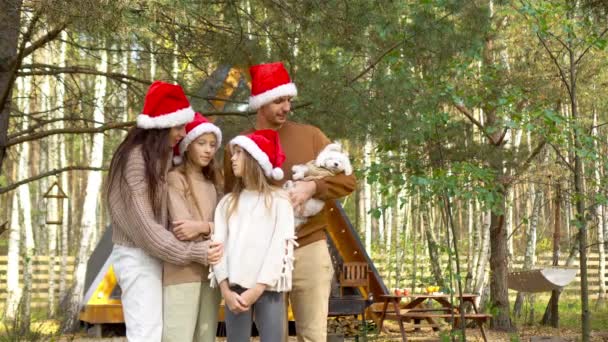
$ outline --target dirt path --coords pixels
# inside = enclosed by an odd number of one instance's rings
[[[580,341],[580,332],[566,329],[558,329],[542,327],[523,327],[516,333],[507,333],[488,330],[487,332],[488,341],[493,342],[530,341],[530,337],[557,337],[561,338],[563,342]],[[429,329],[418,332],[408,332],[408,341],[423,341],[427,342],[434,341],[441,341],[440,334]],[[94,338],[90,338],[82,337],[68,337],[60,339],[61,342],[126,342],[126,337]],[[388,334],[383,334],[377,338],[373,333],[370,337],[377,341],[400,341],[400,334],[396,331],[392,331]],[[593,332],[591,338],[591,342],[608,342],[608,330],[601,332]],[[467,341],[474,342],[479,341],[483,341],[479,332],[477,329],[467,329]],[[290,336],[289,342],[296,342],[297,340],[294,336]],[[225,338],[218,337],[216,341],[226,342]],[[353,341],[353,338],[346,338],[345,341]],[[252,341],[259,341],[259,338],[253,338]]]

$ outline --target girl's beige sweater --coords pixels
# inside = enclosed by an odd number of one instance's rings
[[[215,186],[210,180],[206,179],[200,171],[190,168],[185,165],[180,165],[169,172],[167,180],[169,197],[168,200],[169,216],[171,221],[180,220],[190,220],[208,222],[213,222],[214,211],[217,204],[217,192]],[[163,285],[170,285],[194,282],[208,281],[208,267],[197,264],[183,266],[165,262],[163,273]],[[209,236],[201,236],[194,241],[202,241],[209,238]]]

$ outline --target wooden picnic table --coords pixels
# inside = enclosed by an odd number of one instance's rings
[[[382,331],[384,320],[388,318],[398,322],[403,341],[407,341],[403,321],[408,321],[413,319],[415,324],[419,324],[420,320],[426,320],[435,331],[439,330],[439,325],[433,318],[444,318],[448,319],[453,316],[457,320],[459,317],[459,307],[452,304],[449,300],[452,297],[472,304],[475,314],[480,318],[485,315],[479,314],[476,302],[478,295],[474,294],[453,295],[445,294],[412,294],[407,296],[385,295],[380,296],[383,301],[383,308],[380,314],[379,331]],[[431,300],[440,304],[440,308],[425,308],[421,306],[426,300]],[[408,298],[411,300],[400,307],[403,298]],[[476,316],[468,314],[466,318],[474,319]],[[481,328],[485,340],[485,333],[482,325]],[[437,315],[433,312],[441,312]],[[393,307],[391,311],[389,305]]]

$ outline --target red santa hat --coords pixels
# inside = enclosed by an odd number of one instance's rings
[[[247,151],[258,163],[267,177],[276,180],[280,180],[285,176],[281,167],[286,158],[281,146],[277,131],[267,129],[255,131],[247,135],[239,135],[232,139],[230,143],[231,147],[237,145]]]
[[[160,81],[155,81],[149,88],[146,95],[143,108],[142,113],[137,116],[137,127],[145,129],[157,129],[168,128],[185,124],[191,121],[194,116],[194,112],[187,99],[181,86],[167,83]]]
[[[282,62],[276,62],[274,63],[254,65],[249,69],[251,77],[251,95],[249,99],[249,106],[251,110],[256,110],[262,106],[271,102],[280,97],[286,96],[297,97],[297,89],[294,83],[291,82],[289,75]]]
[[[217,141],[217,146],[221,145],[222,138],[222,134],[220,129],[201,114],[196,112],[193,120],[186,125],[186,135],[174,148],[173,162],[177,165],[181,164],[183,160],[183,156],[189,145],[199,137],[206,133],[211,133],[215,134]]]

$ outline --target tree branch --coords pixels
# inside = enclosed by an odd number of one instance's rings
[[[543,138],[530,154],[526,159],[522,165],[513,173],[513,175],[506,185],[509,186],[527,170],[531,164],[534,158],[540,153],[547,142],[546,139]]]
[[[8,147],[25,142],[40,139],[51,135],[62,134],[75,134],[98,133],[102,133],[108,130],[117,129],[127,128],[132,126],[136,123],[133,121],[128,122],[110,123],[97,127],[66,128],[60,129],[49,130],[37,132],[26,136],[8,140],[6,147]]]
[[[143,84],[148,85],[152,83],[151,81],[142,79],[132,76],[114,72],[102,72],[88,67],[80,66],[73,66],[59,67],[52,65],[36,63],[35,64],[23,65],[22,69],[37,69],[39,70],[25,71],[20,71],[16,74],[20,76],[47,75],[70,74],[87,74],[91,75],[104,76],[122,81],[124,79],[129,80]]]
[[[376,58],[362,71],[355,77],[348,82],[350,85],[362,77],[379,63],[385,56],[404,43],[417,34],[419,32],[413,32],[403,39],[396,42],[392,45]],[[436,22],[440,23],[448,17],[452,15],[452,11],[439,18],[440,19]]]
[[[496,143],[490,134],[487,133],[484,126],[474,117],[473,113],[461,103],[454,103],[454,106],[471,121],[474,125],[478,127],[483,134],[488,138],[491,144],[496,145]]]
[[[608,125],[608,122],[607,122],[593,126],[591,126],[591,130],[598,128],[600,128],[604,126]]]
[[[4,91],[0,97],[0,109],[4,108],[9,99],[12,89],[17,77],[17,71],[21,65],[26,47],[26,43],[30,40],[33,33],[33,28],[35,24],[39,19],[39,12],[35,12],[32,18],[27,27],[26,31],[23,35],[16,56],[6,63],[2,63],[6,65],[6,70],[2,70],[8,72],[8,81],[6,87]],[[7,146],[0,146],[3,150]]]
[[[565,74],[561,66],[554,55],[546,44],[545,40],[543,39],[539,33],[537,33],[537,36],[545,49],[548,53],[553,62],[558,69],[562,81],[566,87],[567,91],[571,99],[572,97],[572,93],[570,88],[570,84],[568,83],[568,79]]]
[[[25,48],[23,52],[22,58],[32,53],[39,48],[43,46],[49,42],[54,40],[67,26],[67,23],[63,23],[51,31],[49,31],[43,36]]]
[[[28,130],[12,134],[11,136],[16,138],[9,139],[6,145],[8,147],[29,141],[41,139],[51,135],[62,134],[84,134],[103,133],[106,131],[116,129],[124,129],[135,125],[135,121],[131,121],[127,122],[116,122],[110,123],[97,127],[74,127],[41,131],[25,136],[21,135],[27,134]],[[205,115],[210,116],[239,116],[247,118],[256,114],[256,111],[238,112],[239,111],[223,112],[214,112],[205,112]],[[313,103],[309,102],[294,107],[294,110],[308,106]]]
[[[33,133],[38,129],[52,123],[62,121],[80,121],[87,122],[95,124],[103,124],[93,120],[82,118],[57,118],[43,121],[35,125],[31,126],[25,130],[21,131],[8,135],[8,139],[14,139],[20,136],[27,134]]]
[[[385,56],[404,43],[409,39],[409,35],[408,38],[398,41],[392,45],[380,55],[355,77],[349,81],[349,83],[353,83],[357,81],[358,79],[362,77],[379,63]]]
[[[557,148],[555,145],[551,144],[549,144],[554,150],[556,153],[556,154],[568,168],[571,172],[574,172],[575,170],[573,166],[569,163]]]
[[[604,35],[608,32],[608,27],[602,31],[602,32],[596,39],[594,42],[588,45],[587,47],[582,53],[576,60],[574,63],[574,65],[578,65],[578,64],[581,60],[586,54],[593,46],[593,43],[602,37]]]
[[[108,169],[107,167],[103,167],[99,168],[100,167],[80,166],[68,166],[63,168],[55,169],[51,170],[29,178],[11,184],[4,187],[0,187],[0,194],[2,194],[15,189],[20,186],[43,178],[59,174],[63,172],[80,170],[101,171],[107,171]]]

